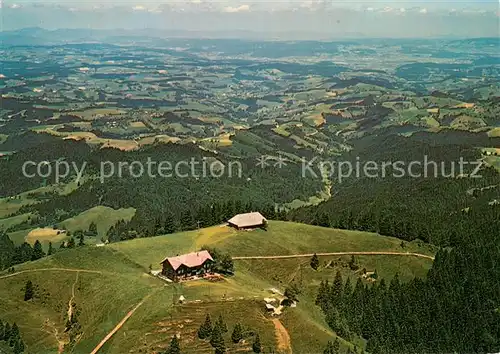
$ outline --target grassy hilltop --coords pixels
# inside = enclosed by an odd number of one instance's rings
[[[291,348],[294,352],[320,352],[335,335],[327,326],[320,311],[313,303],[321,279],[332,279],[337,270],[354,281],[359,275],[345,266],[350,256],[320,257],[320,268],[315,272],[309,265],[309,258],[250,260],[235,260],[236,274],[220,282],[197,281],[180,284],[168,284],[147,274],[150,264],[156,270],[164,257],[196,250],[205,245],[217,248],[234,256],[265,256],[320,252],[365,251],[383,251],[433,253],[429,245],[408,242],[403,249],[400,240],[369,233],[336,230],[293,223],[270,221],[268,230],[236,231],[222,225],[193,231],[116,243],[101,247],[88,246],[60,252],[40,260],[16,266],[16,272],[25,272],[0,279],[0,294],[4,300],[0,305],[0,311],[5,320],[18,323],[29,352],[44,353],[65,352],[82,353],[91,351],[135,305],[145,298],[144,302],[117,333],[100,350],[104,353],[153,353],[167,346],[171,336],[179,333],[182,352],[203,353],[212,351],[209,344],[196,338],[196,331],[208,312],[214,321],[219,314],[223,315],[229,329],[225,339],[229,353],[251,351],[251,339],[234,346],[229,337],[235,323],[240,322],[245,328],[259,333],[265,351],[274,350],[286,352]],[[403,280],[425,275],[432,262],[422,258],[395,256],[357,256],[356,261],[361,269],[376,270],[380,277],[391,278],[397,271]],[[290,282],[298,283],[302,289],[297,308],[288,308],[279,320],[290,336],[290,343],[283,343],[283,336],[277,336],[276,322],[264,315],[263,298],[273,296],[268,289],[275,288],[283,291]],[[76,312],[79,328],[64,332],[70,303]],[[27,302],[23,299],[23,288],[30,279],[37,289],[35,299]],[[182,305],[175,303],[182,293],[188,302]],[[357,345],[364,345],[360,340],[354,340]],[[341,341],[343,346],[351,346],[348,342]]]

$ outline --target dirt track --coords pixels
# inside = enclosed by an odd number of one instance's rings
[[[2,276],[0,276],[0,279],[8,278],[11,277],[26,273],[34,272],[47,271],[59,271],[76,272],[91,273],[96,274],[100,274],[104,273],[100,271],[81,269],[63,268],[62,268],[38,268],[40,269],[35,269],[25,270]]]
[[[125,323],[134,313],[153,293],[150,293],[139,302],[133,309],[128,312],[125,316],[106,336],[94,349],[91,353],[92,354],[96,354],[102,347]]]
[[[72,295],[68,303],[68,308],[67,312],[68,320],[70,320],[72,319],[73,311],[73,304],[75,296],[75,288],[78,282],[79,274],[79,272],[77,272],[75,281],[72,286]]]
[[[434,257],[432,256],[417,253],[403,252],[356,252],[342,252],[320,253],[316,253],[317,256],[332,256],[355,255],[382,255],[405,256],[410,256],[429,259],[434,261]],[[309,253],[307,254],[281,255],[273,256],[246,256],[232,257],[233,260],[272,259],[302,258],[308,257],[312,257],[315,253]]]
[[[275,327],[276,338],[277,340],[278,348],[277,348],[280,353],[287,354],[292,354],[291,341],[289,334],[287,330],[279,320],[280,319],[272,319],[272,321]]]

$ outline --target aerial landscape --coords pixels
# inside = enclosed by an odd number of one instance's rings
[[[447,1],[434,6],[399,1],[338,8],[320,1],[296,2],[253,3],[197,1],[171,4],[157,0],[140,5],[107,1],[82,3],[4,2],[0,10],[3,21],[0,44],[0,353],[117,353],[177,354],[202,353],[358,354],[367,353],[500,353],[500,48],[498,4],[487,0],[478,9]],[[297,15],[304,21],[292,26]]]

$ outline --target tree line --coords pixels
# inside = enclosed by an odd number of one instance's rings
[[[265,169],[255,166],[256,160],[250,157],[237,157],[242,166],[242,176],[200,177],[182,178],[174,175],[170,178],[152,178],[146,175],[136,178],[125,172],[120,177],[117,173],[102,183],[99,179],[101,161],[131,163],[137,161],[145,166],[148,160],[161,161],[166,159],[173,164],[182,161],[216,159],[227,166],[236,159],[203,151],[193,145],[163,144],[146,147],[138,151],[125,152],[114,149],[93,149],[83,142],[52,140],[47,141],[40,139],[39,134],[26,133],[23,137],[35,144],[27,143],[27,148],[22,148],[7,161],[0,161],[0,190],[8,197],[46,185],[55,184],[53,176],[45,178],[19,178],[19,174],[25,161],[50,161],[53,169],[56,161],[64,160],[81,166],[85,163],[84,177],[80,182],[78,188],[68,194],[60,195],[57,191],[33,192],[28,197],[34,201],[24,205],[10,216],[32,213],[31,218],[20,225],[12,226],[10,232],[28,228],[52,226],[100,204],[114,209],[135,207],[137,213],[128,224],[126,232],[111,236],[112,240],[149,236],[213,225],[225,221],[237,213],[255,210],[264,211],[269,218],[284,218],[284,214],[275,215],[276,206],[297,199],[306,200],[321,189],[321,180],[300,177],[300,166],[292,163],[281,169]],[[77,174],[73,171],[63,182],[73,181]]]
[[[46,256],[46,254],[43,250],[41,243],[37,239],[32,247],[28,242],[23,242],[20,246],[15,246],[11,239],[9,237],[4,231],[0,230],[0,270],[9,268],[16,264],[20,264],[25,262],[37,260]],[[49,253],[52,252],[52,248],[49,248]]]
[[[12,350],[14,354],[22,354],[25,350],[25,345],[21,337],[19,328],[15,322],[12,325],[8,322],[4,322],[0,319],[0,341],[5,341]]]
[[[327,281],[321,283],[317,293],[316,304],[321,308],[330,327],[339,335],[347,340],[357,335],[367,339],[367,351],[373,353],[449,352],[474,353],[498,352],[500,348],[500,252],[500,211],[487,208],[481,211],[473,211],[465,218],[470,222],[456,228],[461,232],[454,247],[441,249],[437,254],[432,268],[425,279],[416,278],[407,283],[401,283],[397,275],[389,281],[382,279],[371,285],[365,285],[359,278],[354,286],[348,277],[345,281],[338,272],[331,283]]]
[[[160,211],[156,214],[151,214],[138,210],[132,219],[128,222],[120,220],[108,230],[107,235],[108,242],[114,242],[142,237],[147,237],[165,234],[169,234],[180,231],[185,231],[217,225],[225,222],[237,214],[253,211],[259,211],[269,219],[282,220],[286,220],[286,212],[281,210],[277,210],[273,204],[260,204],[248,202],[244,204],[240,199],[218,202],[213,202],[208,205],[195,209],[184,209],[180,215],[169,209]]]
[[[47,252],[44,251],[40,240],[36,240],[32,247],[28,242],[24,242],[20,245],[16,246],[5,231],[0,230],[0,270],[9,269],[13,268],[15,265],[31,261],[34,261],[53,254],[58,251],[53,246],[52,242],[49,242]],[[70,238],[66,241],[61,242],[60,246],[60,250],[64,249],[68,249],[85,246],[84,238],[86,233],[78,229],[73,235],[68,230],[67,235]]]
[[[215,354],[221,354],[226,353],[227,348],[224,336],[229,332],[229,330],[221,314],[219,315],[215,323],[213,323],[210,314],[207,314],[204,321],[200,326],[197,332],[198,339],[208,341],[212,347]],[[240,323],[236,323],[232,331],[230,338],[233,344],[238,344],[244,339],[250,336],[253,336],[252,349],[253,353],[261,353],[263,349],[258,332],[254,334],[246,331]],[[181,354],[182,351],[180,345],[179,338],[174,334],[167,349],[159,354]]]
[[[229,331],[221,314],[215,323],[216,324],[212,324],[212,320],[210,314],[207,314],[204,322],[200,326],[197,333],[199,339],[204,340],[208,339],[214,350],[214,354],[222,354],[226,352],[226,347],[223,335]],[[250,334],[245,332],[241,324],[237,323],[234,327],[231,336],[231,340],[234,344],[238,344],[242,340]],[[262,353],[262,346],[258,332],[254,336],[252,346],[253,353]]]

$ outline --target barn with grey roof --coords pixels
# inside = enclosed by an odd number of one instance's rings
[[[263,215],[258,212],[252,212],[250,213],[240,214],[236,215],[229,220],[228,221],[229,226],[231,226],[237,229],[245,229],[258,228],[265,227],[267,223],[267,219]]]

